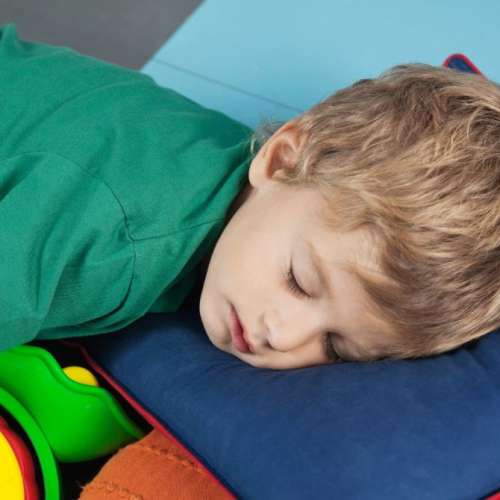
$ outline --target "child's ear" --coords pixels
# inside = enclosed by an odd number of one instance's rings
[[[300,152],[305,142],[305,138],[298,128],[295,120],[291,120],[280,127],[273,135],[270,139],[272,142],[271,146],[274,148],[274,152],[276,155],[276,159],[279,163],[278,168],[293,168],[296,164]]]
[[[273,178],[279,170],[286,168],[295,168],[299,154],[304,146],[305,140],[304,134],[299,131],[294,119],[281,126],[267,141],[258,152],[251,165],[249,178],[252,185],[257,186],[254,181],[269,179]]]

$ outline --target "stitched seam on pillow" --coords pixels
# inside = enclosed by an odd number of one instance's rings
[[[117,484],[113,482],[100,480],[101,481],[96,481],[86,486],[84,492],[92,489],[101,490],[106,489],[107,493],[117,492],[120,497],[129,500],[144,500],[143,496],[139,494],[131,492],[130,490]]]
[[[154,454],[158,456],[162,456],[177,463],[183,466],[188,467],[199,473],[203,476],[206,476],[205,472],[202,469],[192,462],[184,457],[175,453],[171,452],[167,449],[152,445],[150,446],[139,443],[135,443],[134,447],[140,448],[145,451]]]

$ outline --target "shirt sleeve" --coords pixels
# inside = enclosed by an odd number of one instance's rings
[[[127,232],[126,219],[118,201],[105,183],[91,175],[70,160],[55,154],[44,152],[32,152],[0,160],[0,351],[22,344],[37,338],[51,338],[51,331],[58,331],[57,336],[76,336],[84,324],[118,309],[126,298],[134,272],[134,249]]]

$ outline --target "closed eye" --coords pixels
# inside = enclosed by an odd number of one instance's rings
[[[296,295],[302,298],[311,298],[302,288],[298,283],[294,275],[293,269],[290,265],[286,277],[286,281],[290,290]],[[324,336],[323,340],[324,350],[327,357],[331,360],[337,362],[341,362],[345,361],[338,355],[333,346],[332,338],[333,334],[327,332]]]

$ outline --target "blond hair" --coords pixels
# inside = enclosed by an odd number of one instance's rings
[[[411,358],[443,353],[482,336],[500,326],[500,86],[484,77],[447,68],[416,63],[394,66],[374,79],[363,79],[335,93],[295,118],[298,129],[308,137],[294,168],[280,170],[279,181],[291,186],[318,188],[328,205],[324,223],[333,230],[341,232],[367,228],[377,244],[379,269],[389,280],[383,281],[355,266],[349,269],[360,282],[374,310],[391,328],[397,339],[386,357]],[[265,123],[255,131],[251,141],[251,154],[268,139],[281,123]]]

